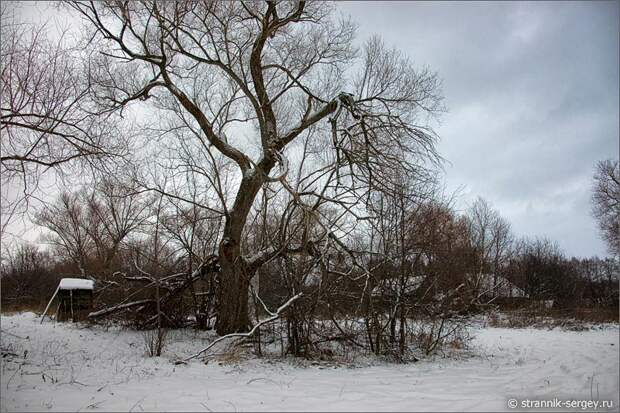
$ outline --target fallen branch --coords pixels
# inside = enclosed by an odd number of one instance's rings
[[[262,320],[255,325],[249,332],[245,333],[232,333],[221,337],[215,340],[206,347],[197,353],[181,361],[179,361],[175,364],[181,364],[198,357],[207,351],[211,348],[216,344],[228,338],[237,337],[250,337],[262,326],[275,320],[279,318],[281,313],[285,310],[295,301],[303,295],[303,293],[299,293],[292,297],[285,303],[277,309],[275,313],[271,313],[271,317]]]
[[[178,286],[169,284],[174,280],[189,275],[185,272],[177,273],[163,277],[157,281],[148,275],[137,277],[128,277],[124,276],[124,278],[132,278],[131,281],[142,281],[148,283],[133,293],[122,302],[116,305],[98,311],[92,312],[87,316],[90,318],[96,318],[104,316],[124,310],[142,305],[143,307],[137,310],[142,311],[146,308],[145,304],[157,303],[155,299],[147,299],[135,301],[127,303],[128,299],[140,292],[146,289],[155,286],[158,282],[161,287],[169,291],[160,299],[160,303],[164,303],[174,296],[182,292],[193,282],[199,279],[203,276],[203,271],[207,266],[214,267],[217,265],[217,256],[210,256],[197,267],[190,275],[190,280],[183,279]],[[137,267],[139,271],[143,272]]]
[[[136,301],[124,304],[120,304],[112,307],[107,308],[97,311],[89,313],[88,318],[95,318],[110,314],[119,311],[136,306],[142,305],[155,302],[155,300],[151,299],[145,299],[143,300]]]

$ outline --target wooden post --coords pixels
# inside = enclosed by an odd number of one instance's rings
[[[160,280],[158,274],[156,280],[156,299],[157,321],[157,325],[158,337],[161,337],[161,314],[160,293]],[[158,357],[161,354],[157,354]]]
[[[58,321],[58,317],[60,312],[61,302],[61,300],[59,300],[55,315],[54,322],[56,323]]]
[[[75,322],[74,314],[73,301],[73,290],[70,290],[70,298],[71,316],[72,322]]]
[[[54,299],[58,293],[60,286],[60,284],[59,284],[52,297],[48,303],[42,315],[40,323],[42,323],[45,316]]]

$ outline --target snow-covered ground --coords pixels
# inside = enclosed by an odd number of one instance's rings
[[[144,357],[144,341],[140,333],[114,328],[87,328],[67,323],[40,322],[33,313],[1,316],[1,348],[20,357],[8,355],[2,359],[0,391],[2,411],[147,411],[265,411],[455,411],[507,410],[507,399],[530,399],[613,400],[613,411],[618,411],[619,365],[619,327],[613,326],[580,332],[558,330],[478,328],[471,331],[475,336],[466,357],[427,360],[412,364],[385,364],[354,368],[319,365],[302,367],[286,361],[250,360],[228,363],[192,361],[187,365],[174,365],[171,361],[199,350],[214,337],[208,334],[189,331],[172,331],[171,343],[162,358]]]

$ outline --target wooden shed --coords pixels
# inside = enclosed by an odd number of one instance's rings
[[[41,323],[52,305],[55,299],[58,304],[56,309],[55,318],[56,321],[66,321],[70,320],[74,322],[86,320],[93,306],[93,299],[94,281],[88,279],[70,278],[62,278],[54,294],[48,303],[41,319]]]

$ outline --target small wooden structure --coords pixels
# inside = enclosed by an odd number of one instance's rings
[[[68,278],[62,278],[54,294],[48,303],[42,316],[41,320],[41,324],[54,300],[58,297],[58,304],[55,319],[57,321],[65,321],[70,320],[74,322],[86,320],[93,306],[93,299],[94,281],[88,279]]]

